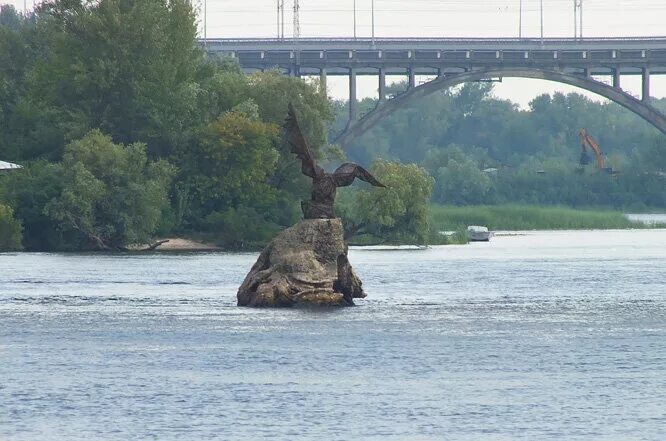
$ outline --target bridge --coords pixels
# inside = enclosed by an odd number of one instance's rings
[[[666,74],[666,37],[635,38],[553,39],[511,39],[402,38],[352,39],[335,38],[319,39],[209,39],[200,41],[210,55],[236,58],[246,72],[275,69],[292,76],[319,76],[324,88],[329,75],[340,75],[349,77],[349,121],[345,130],[335,141],[344,146],[370,129],[384,118],[413,100],[465,82],[510,77],[543,79],[576,86],[600,95],[619,104],[635,113],[666,134],[666,116],[650,105],[650,75]],[[358,119],[356,79],[361,75],[377,76],[378,102],[376,108]],[[386,75],[403,75],[407,80],[407,91],[396,96],[387,96]],[[623,90],[621,78],[626,75],[640,75],[642,80],[642,95],[637,98]],[[427,76],[434,79],[422,84],[417,84],[416,76]],[[600,77],[607,77],[609,84],[599,81]]]

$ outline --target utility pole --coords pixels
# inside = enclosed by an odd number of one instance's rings
[[[285,28],[285,9],[284,0],[280,0],[281,8],[281,38],[284,39],[285,37],[285,32],[284,34]]]
[[[294,0],[293,15],[293,36],[294,40],[298,40],[300,37],[300,26],[299,11],[300,9],[299,0]]]
[[[276,20],[277,24],[276,31],[276,38],[279,39],[280,37],[280,0],[276,0],[277,4],[277,11]]]
[[[371,5],[372,25],[372,46],[374,49],[375,45],[375,15],[374,0],[372,0]]]
[[[580,0],[580,4],[579,2],[578,7],[580,10],[580,24],[579,28],[580,38],[582,41],[583,37],[583,0]]]
[[[353,34],[355,41],[357,37],[357,27],[356,4],[356,0],[354,0],[353,3]]]
[[[543,47],[544,41],[544,23],[543,4],[543,0],[540,0],[540,12],[541,32],[541,44]]]
[[[573,0],[574,10],[574,39],[577,39],[578,37],[578,30],[577,26],[578,16],[577,9],[578,11],[578,0]]]
[[[522,39],[522,25],[523,7],[523,0],[519,0],[519,39]]]

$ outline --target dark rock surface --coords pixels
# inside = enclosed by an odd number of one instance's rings
[[[365,298],[361,282],[354,272],[347,258],[347,249],[343,236],[343,227],[340,219],[305,219],[279,234],[263,251],[240,287],[237,296],[239,306],[268,307],[283,307],[300,305],[341,306],[353,305],[353,298]]]

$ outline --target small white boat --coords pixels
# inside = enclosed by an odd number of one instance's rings
[[[487,227],[481,226],[468,226],[467,231],[468,239],[471,241],[485,241],[485,242],[489,241],[492,236],[492,232],[489,231]]]
[[[23,167],[19,165],[3,161],[0,161],[0,170],[4,170],[19,169]]]

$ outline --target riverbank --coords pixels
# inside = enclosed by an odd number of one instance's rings
[[[452,206],[430,205],[430,219],[431,227],[438,231],[456,231],[465,228],[469,225],[483,225],[493,230],[517,231],[522,230],[574,230],[597,229],[621,229],[666,227],[664,224],[647,225],[643,222],[630,219],[621,211],[576,209],[561,207],[547,207],[524,205],[468,206]]]
[[[647,229],[652,228],[666,228],[665,214],[625,214],[619,211],[603,210],[580,210],[562,207],[545,207],[521,205],[475,206],[453,206],[431,205],[429,209],[430,233],[427,243],[431,245],[453,245],[464,244],[468,242],[466,231],[468,225],[483,225],[494,231],[575,230]],[[148,250],[162,252],[242,251],[238,249],[229,249],[218,246],[211,241],[198,238],[166,238],[164,242]],[[358,235],[349,240],[350,246],[397,245],[412,245],[408,243],[387,242],[371,235]],[[266,244],[256,243],[241,249],[245,251],[260,251]],[[130,251],[147,251],[149,244],[131,247]],[[17,251],[12,248],[4,249],[0,245],[0,251]],[[441,234],[444,230],[450,234]]]
[[[157,247],[156,250],[161,251],[220,251],[222,248],[210,243],[206,243],[184,238],[168,238],[167,241]]]
[[[136,252],[153,251],[180,252],[186,252],[190,251],[194,252],[213,251],[224,251],[223,249],[213,244],[186,238],[167,238],[163,239],[160,239],[151,244],[147,244],[135,245],[128,247],[128,251]]]

